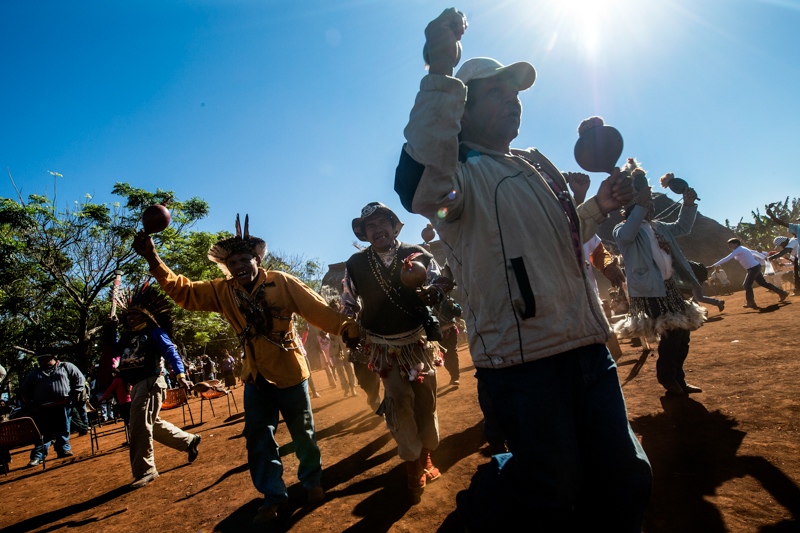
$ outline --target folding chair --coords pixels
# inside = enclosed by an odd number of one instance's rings
[[[98,412],[89,404],[87,404],[87,411],[90,429],[90,437],[92,452],[93,456],[95,453],[95,447],[99,452],[99,438],[116,433],[125,432],[126,444],[130,444],[130,437],[128,425],[124,421],[121,427],[117,426],[118,419],[114,417],[113,422],[104,422],[100,420]],[[109,429],[107,426],[113,424],[115,426]],[[102,429],[105,424],[106,428]]]
[[[193,416],[188,401],[187,393],[185,388],[177,388],[173,389],[167,389],[165,397],[161,407],[162,410],[168,410],[180,407],[182,408],[184,422],[184,426],[186,425],[185,414],[185,409],[189,410],[192,425],[194,425]]]
[[[20,418],[0,423],[0,456],[2,456],[3,469],[6,476],[8,475],[8,467],[7,460],[10,456],[8,452],[12,449],[19,448],[31,444],[44,446],[43,438],[33,419],[28,417]],[[45,468],[45,456],[42,460],[43,471]]]
[[[227,398],[228,402],[229,417],[231,416],[230,403],[230,398],[233,397],[234,401],[234,405],[238,414],[238,407],[236,404],[235,399],[229,390],[220,391],[214,390],[205,391],[200,393],[201,405],[201,425],[203,418],[203,402],[207,400],[212,410],[212,416],[215,416],[212,400],[223,396]],[[211,380],[211,381],[204,382],[212,386],[221,384],[219,380]]]

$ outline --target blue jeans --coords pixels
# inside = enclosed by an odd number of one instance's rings
[[[299,462],[298,477],[305,488],[310,489],[319,485],[322,471],[320,452],[315,440],[315,430],[306,381],[291,387],[281,389],[267,381],[259,374],[256,384],[246,383],[244,391],[245,424],[244,433],[247,442],[248,460],[252,480],[256,489],[265,495],[265,506],[288,501],[288,495],[282,478],[283,468],[275,435],[281,413],[291,435]]]
[[[588,531],[640,532],[645,509],[650,499],[652,476],[649,462],[628,422],[626,408],[613,359],[605,346],[597,344],[583,347],[542,359],[502,369],[478,369],[479,376],[485,385],[511,453],[495,455],[487,467],[457,499],[459,514],[472,531],[501,531],[505,528],[553,532]]]
[[[38,445],[34,447],[30,454],[30,460],[36,459],[40,460],[47,456],[51,442],[53,440],[57,455],[72,450],[69,442],[70,430],[70,406],[59,405],[61,406],[42,407],[32,416],[39,430],[43,437],[44,445]]]

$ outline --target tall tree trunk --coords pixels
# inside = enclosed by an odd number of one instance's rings
[[[79,328],[77,334],[78,342],[75,349],[75,357],[76,365],[85,376],[88,375],[89,367],[89,353],[91,340],[88,334],[88,313],[81,309],[79,321]]]

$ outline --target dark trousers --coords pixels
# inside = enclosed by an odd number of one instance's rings
[[[380,377],[370,369],[367,364],[354,362],[353,367],[354,373],[360,386],[367,396],[367,402],[372,406],[380,403]]]
[[[474,532],[503,531],[569,532],[612,531],[616,533],[641,533],[644,510],[650,498],[652,479],[651,469],[645,453],[630,427],[615,364],[605,345],[595,344],[514,366],[496,369],[478,368],[479,379],[484,382],[511,453],[495,455],[487,466],[472,481],[470,488],[457,496],[457,506],[463,522]]]
[[[753,282],[754,282],[765,288],[778,294],[784,294],[785,291],[766,281],[762,273],[760,264],[753,267],[747,270],[746,277],[743,286],[746,296],[746,302],[749,304],[754,304]]]
[[[659,357],[656,364],[657,379],[661,383],[672,381],[676,381],[680,384],[685,383],[685,374],[683,368],[684,363],[688,355],[690,339],[690,331],[683,329],[671,329],[661,335],[658,350]],[[661,309],[657,298],[647,298],[647,302],[650,316],[655,319],[661,315]]]

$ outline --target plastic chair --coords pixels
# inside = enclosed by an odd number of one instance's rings
[[[223,396],[227,398],[228,402],[229,417],[231,416],[230,403],[230,398],[233,397],[234,401],[234,405],[238,414],[238,407],[236,404],[235,399],[229,390],[221,391],[212,390],[200,393],[201,405],[201,425],[203,418],[203,402],[207,400],[212,410],[212,416],[215,416],[212,400]],[[220,380],[212,380],[205,382],[210,385],[220,385]]]
[[[186,425],[185,414],[185,408],[188,408],[192,425],[194,425],[193,416],[188,401],[187,393],[185,388],[176,388],[174,389],[167,389],[164,400],[161,407],[162,410],[167,410],[174,409],[178,407],[182,408],[184,422],[184,426]]]
[[[8,452],[12,449],[19,448],[31,444],[44,446],[43,438],[33,419],[29,417],[20,418],[0,423],[0,455],[2,455],[2,460],[4,472],[7,477],[8,473],[8,465],[6,460],[9,456]],[[43,471],[45,468],[45,458],[43,457],[42,461]]]

